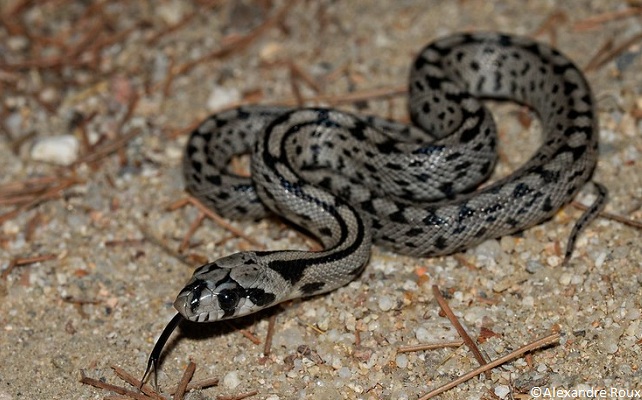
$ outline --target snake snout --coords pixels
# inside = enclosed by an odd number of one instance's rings
[[[193,321],[208,320],[209,311],[216,306],[216,297],[205,281],[196,279],[185,287],[179,294],[174,302],[174,306],[177,311],[187,319]]]

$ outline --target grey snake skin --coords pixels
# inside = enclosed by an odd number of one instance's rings
[[[414,126],[325,108],[298,108],[247,106],[210,116],[189,137],[183,164],[187,190],[221,215],[230,218],[261,218],[273,212],[306,230],[323,243],[323,251],[247,251],[233,254],[199,267],[173,304],[179,313],[168,326],[149,359],[155,368],[163,343],[182,318],[201,323],[243,316],[290,299],[332,291],[356,278],[366,266],[373,242],[400,253],[423,257],[453,254],[488,239],[511,234],[545,221],[568,203],[591,178],[597,159],[598,131],[591,90],[582,73],[570,60],[551,47],[526,38],[495,33],[456,34],[435,41],[420,52],[411,66],[409,89],[409,110]],[[475,190],[492,173],[496,158],[497,135],[492,116],[479,100],[484,98],[503,99],[527,105],[540,116],[543,142],[531,159],[507,177]],[[598,198],[576,224],[567,243],[566,260],[570,256],[577,233],[596,215],[605,202],[606,190],[596,183]],[[251,152],[251,178],[237,176],[227,167],[233,155]]]

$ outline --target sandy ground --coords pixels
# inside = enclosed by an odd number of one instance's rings
[[[22,1],[3,1],[0,28],[0,89],[2,93],[0,270],[0,400],[102,398],[110,393],[78,382],[82,371],[88,376],[124,386],[109,367],[115,364],[140,377],[154,342],[173,313],[172,300],[199,262],[253,246],[207,219],[195,232],[182,258],[174,254],[199,213],[192,205],[170,211],[167,206],[184,197],[179,163],[188,128],[213,111],[237,102],[281,103],[318,96],[302,76],[309,77],[332,103],[348,94],[365,94],[362,102],[341,105],[345,109],[406,119],[404,96],[376,100],[367,94],[403,88],[413,54],[435,37],[462,30],[497,30],[533,36],[557,46],[582,66],[642,32],[640,14],[587,25],[587,18],[626,10],[625,2],[605,1],[298,1],[277,20],[273,19],[286,3],[275,1],[206,1],[110,2],[54,1],[21,7]],[[330,294],[229,323],[183,326],[165,351],[158,381],[164,389],[177,383],[190,359],[197,364],[195,379],[219,377],[219,386],[187,395],[193,400],[255,392],[251,399],[412,399],[477,367],[471,352],[465,347],[397,354],[399,346],[452,341],[459,337],[449,321],[440,314],[431,287],[438,284],[455,313],[490,361],[550,333],[562,333],[561,342],[494,369],[489,377],[473,379],[440,396],[445,399],[528,398],[548,389],[605,389],[610,398],[642,390],[642,249],[639,229],[602,217],[583,233],[570,266],[560,267],[560,250],[581,211],[569,205],[549,222],[517,236],[490,241],[455,257],[413,259],[374,249],[371,265],[359,280]],[[586,72],[598,100],[601,132],[600,160],[595,177],[610,189],[608,210],[632,220],[642,221],[641,127],[642,93],[640,40]],[[503,140],[500,176],[519,166],[538,144],[538,132],[528,113],[512,105],[494,105]],[[312,242],[276,220],[233,224],[268,248],[304,248]],[[32,146],[43,138],[70,135],[80,140],[81,162],[71,168],[38,161]],[[262,355],[270,315],[277,316],[271,354]],[[588,204],[592,198],[589,189],[577,199]],[[242,334],[243,329],[260,339],[258,345]],[[117,153],[100,154],[112,144]],[[28,262],[41,255],[45,261]]]

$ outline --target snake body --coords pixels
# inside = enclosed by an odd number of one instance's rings
[[[403,254],[429,256],[451,254],[484,241],[520,231],[550,218],[558,209],[569,202],[591,177],[597,161],[598,131],[591,90],[579,69],[557,50],[527,38],[491,33],[453,35],[436,41],[424,48],[412,63],[409,87],[411,126],[373,117],[362,117],[333,109],[248,106],[210,116],[189,138],[184,159],[184,175],[188,191],[222,215],[231,218],[262,218],[272,211],[311,233],[323,244],[323,251],[249,251],[236,253],[199,267],[173,304],[183,317],[198,322],[221,320],[245,315],[290,299],[327,292],[348,283],[361,273],[369,258],[373,242]],[[496,157],[496,129],[491,115],[479,98],[505,99],[530,106],[541,119],[543,142],[531,159],[509,176],[475,191],[476,187],[492,172]],[[234,155],[250,152],[251,156],[251,178],[235,175],[227,165]],[[599,203],[576,224],[567,248],[569,256],[577,232],[595,215]]]

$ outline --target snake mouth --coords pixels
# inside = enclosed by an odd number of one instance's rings
[[[173,304],[174,308],[186,319],[191,320],[194,316],[193,314],[187,313],[188,294],[184,292],[180,292]]]
[[[189,321],[196,322],[209,322],[211,313],[201,313],[188,318]]]
[[[203,318],[204,312],[198,312],[198,308],[200,305],[200,296],[195,296],[193,291],[186,290],[182,290],[179,294],[173,304],[174,307],[185,319],[198,322],[199,318]]]
[[[192,321],[196,320],[209,319],[209,316],[203,316],[210,313],[205,310],[209,310],[216,300],[216,296],[209,287],[206,281],[199,279],[195,279],[184,287],[178,295],[173,305],[178,312],[185,318]]]
[[[187,320],[193,322],[206,322],[210,321],[211,316],[211,312],[198,312],[196,313],[190,310],[190,303],[189,294],[185,294],[181,293],[177,298],[174,303],[174,308]]]

